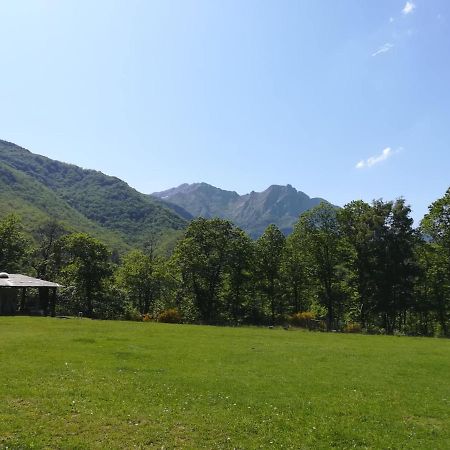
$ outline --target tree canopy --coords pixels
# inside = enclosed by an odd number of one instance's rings
[[[0,269],[12,271],[22,270],[43,277],[51,277],[64,285],[57,308],[60,313],[72,314],[80,311],[90,317],[113,318],[152,318],[156,320],[179,321],[210,324],[261,324],[272,325],[294,323],[325,330],[362,330],[373,333],[404,333],[420,335],[448,335],[450,311],[450,189],[443,197],[432,204],[419,229],[414,228],[410,209],[405,200],[364,202],[356,200],[339,209],[325,202],[301,215],[292,232],[287,238],[275,225],[269,225],[258,239],[254,240],[229,221],[217,218],[192,220],[171,254],[165,257],[155,254],[159,234],[150,233],[142,246],[123,256],[112,254],[103,242],[85,233],[69,233],[57,220],[46,223],[36,232],[36,241],[33,245],[25,238],[19,217],[9,216],[0,222]]]

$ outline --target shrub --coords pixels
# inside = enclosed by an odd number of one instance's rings
[[[153,320],[153,317],[148,313],[146,314],[142,317],[142,319],[144,322],[148,322]]]
[[[310,329],[315,328],[315,314],[309,311],[304,311],[306,312],[299,312],[292,314],[289,318],[289,324],[296,327],[306,328]]]
[[[172,308],[162,311],[158,316],[158,322],[171,323],[182,323],[182,316],[180,312],[177,308]]]
[[[138,321],[142,320],[142,317],[139,311],[131,305],[130,304],[126,304],[124,309],[124,313],[123,316],[124,320],[134,321]]]
[[[343,331],[346,333],[360,333],[362,332],[362,328],[360,324],[358,323],[348,322],[344,327]]]

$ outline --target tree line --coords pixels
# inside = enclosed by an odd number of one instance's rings
[[[60,291],[57,308],[58,314],[76,314],[82,311],[86,316],[107,319],[128,319],[139,318],[209,324],[241,324],[270,325],[300,323],[323,330],[342,330],[419,335],[449,335],[450,299],[450,188],[442,198],[433,203],[418,227],[414,228],[410,208],[403,199],[392,201],[377,200],[372,202],[354,201],[339,209],[325,202],[302,214],[287,238],[275,225],[268,226],[262,236],[255,241],[227,220],[198,218],[192,221],[170,256],[164,257],[157,254],[157,237],[150,236],[143,248],[134,250],[123,256],[110,252],[102,242],[84,233],[68,233],[58,222],[49,222],[38,229],[32,245],[23,232],[19,218],[10,215],[0,222],[0,270],[12,272],[25,272],[40,278],[58,281],[64,286]]]

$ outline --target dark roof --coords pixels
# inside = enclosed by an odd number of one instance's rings
[[[27,276],[20,274],[8,274],[7,277],[0,277],[0,287],[51,287],[56,288],[61,286],[59,284]]]

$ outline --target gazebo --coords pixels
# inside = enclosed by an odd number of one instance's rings
[[[20,274],[9,274],[4,272],[0,272],[0,315],[15,315],[17,312],[22,314],[55,315],[56,295],[57,288],[61,287],[59,284]],[[38,295],[37,300],[32,303],[27,302],[27,291],[30,287],[38,290]]]

